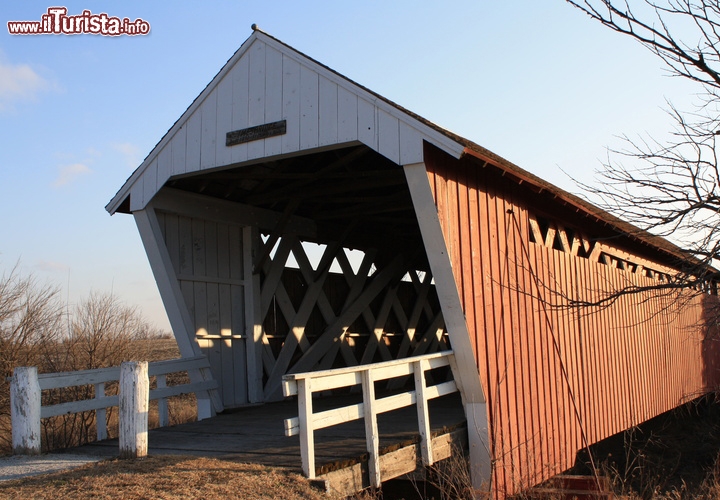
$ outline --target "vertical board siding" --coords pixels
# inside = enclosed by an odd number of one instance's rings
[[[284,55],[283,58],[282,117],[289,121],[286,134],[281,137],[281,147],[282,153],[288,153],[298,151],[300,147],[300,129],[297,122],[300,121],[292,119],[300,116],[300,64],[291,58]]]
[[[167,181],[170,176],[171,172],[171,165],[172,159],[171,157],[172,149],[173,148],[169,147],[162,150],[158,156],[157,179],[157,185],[161,186]]]
[[[265,72],[264,119],[263,123],[269,123],[278,121],[283,118],[283,56],[279,51],[267,46],[265,53],[266,58],[265,65]],[[282,137],[276,136],[256,142],[264,144],[264,156],[272,156],[280,154],[282,149]]]
[[[372,149],[378,151],[378,140],[376,116],[377,108],[371,103],[364,99],[358,97],[358,140],[359,140]]]
[[[247,128],[249,121],[249,58],[243,57],[237,63],[233,69],[225,78],[232,78],[233,91],[232,94],[232,124],[231,131]],[[247,148],[247,144],[241,144],[228,148],[231,152],[231,161],[235,163],[246,161],[248,156]]]
[[[511,182],[473,160],[456,160],[428,146],[424,153],[428,176],[475,351],[488,406],[494,487],[497,498],[517,492],[572,467],[578,450],[649,419],[703,393],[717,380],[716,362],[703,343],[703,303],[716,304],[716,297],[624,296],[606,308],[562,308],[564,293],[590,302],[629,284],[648,286],[658,281],[634,271],[634,264],[608,265],[573,254],[580,240],[569,241],[573,233],[557,232],[564,249],[530,241],[530,208]]]
[[[186,172],[196,171],[200,170],[202,123],[202,113],[200,109],[197,109],[188,119],[186,127],[187,128],[185,160],[186,166]]]
[[[300,73],[300,113],[298,126],[300,131],[300,149],[309,149],[317,147],[319,139],[318,134],[319,119],[318,102],[319,83],[318,82],[318,74],[305,66],[301,66]]]
[[[196,336],[199,346],[210,361],[213,376],[219,383],[224,406],[231,407],[248,403],[246,359],[246,337],[244,312],[245,272],[243,261],[243,249],[244,245],[242,228],[236,225],[180,216],[159,211],[158,218],[168,252],[189,312],[195,323]]]
[[[378,129],[379,133],[378,142],[378,152],[395,163],[400,164],[399,126],[399,119],[382,110],[378,110]]]
[[[177,132],[170,143],[170,146],[172,150],[172,158],[171,175],[176,175],[185,173],[186,169],[186,148],[187,126],[182,126]]]
[[[225,146],[225,134],[229,131],[234,130],[232,122],[233,118],[232,114],[233,110],[233,80],[232,75],[226,75],[219,83],[217,88],[216,113],[216,130],[217,138],[215,142],[215,159],[217,165],[226,165],[232,163],[232,148]]]
[[[338,87],[336,83],[330,81],[324,77],[320,77],[318,93],[319,99],[318,112],[319,110],[319,146],[325,146],[331,144],[336,144],[338,139]]]
[[[342,87],[338,87],[338,122],[337,126],[338,136],[338,142],[342,143],[358,140],[358,96]]]
[[[208,97],[203,104],[201,108],[201,142],[200,165],[201,169],[205,169],[212,168],[217,165],[216,160],[217,126],[217,106],[218,92],[213,92]]]

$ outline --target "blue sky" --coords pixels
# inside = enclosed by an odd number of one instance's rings
[[[112,291],[125,301],[139,306],[146,317],[163,329],[169,326],[132,217],[121,214],[110,217],[103,207],[152,148],[248,36],[255,22],[265,31],[350,78],[430,120],[472,140],[541,177],[572,191],[578,191],[566,173],[589,182],[608,146],[620,147],[619,134],[662,136],[671,125],[663,110],[666,99],[687,108],[693,89],[680,80],[668,77],[657,59],[640,46],[600,26],[561,0],[373,1],[356,2],[284,1],[75,1],[62,3],[71,15],[85,11],[148,21],[152,29],[148,36],[116,37],[81,35],[12,36],[7,32],[6,21],[38,21],[52,4],[29,0],[2,3],[0,18],[0,275],[19,261],[24,273],[34,273],[40,281],[58,285],[72,304],[92,291]]]

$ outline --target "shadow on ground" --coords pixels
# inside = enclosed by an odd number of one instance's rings
[[[574,468],[569,472],[575,474],[592,474],[592,463],[612,479],[615,491],[624,494],[633,494],[641,498],[653,498],[668,492],[680,493],[683,498],[696,498],[705,494],[720,481],[716,476],[720,451],[720,395],[716,394],[700,398],[652,419],[632,429],[615,435],[591,446],[589,452],[584,450],[578,454]]]

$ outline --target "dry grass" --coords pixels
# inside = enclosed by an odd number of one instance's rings
[[[70,471],[33,477],[0,483],[0,499],[18,498],[55,500],[59,498],[71,498],[79,500],[100,499],[165,499],[172,500],[189,499],[224,500],[230,498],[254,499],[327,500],[328,496],[314,488],[302,476],[279,469],[215,459],[180,456],[157,456],[139,460],[108,460]]]
[[[464,451],[454,447],[453,452],[449,458],[434,464],[428,468],[426,481],[421,485],[417,485],[416,489],[422,498],[434,498],[438,500],[472,500],[476,498],[476,492],[473,487],[470,474],[469,461]]]
[[[602,473],[610,478],[618,498],[624,500],[720,500],[720,400],[712,395],[687,404],[659,416],[632,429],[591,446],[591,450]],[[574,472],[584,474],[591,473],[586,464],[578,464]]]

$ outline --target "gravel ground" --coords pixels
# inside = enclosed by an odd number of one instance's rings
[[[48,454],[37,456],[15,456],[0,458],[0,481],[12,480],[28,476],[56,472],[70,469],[101,460],[101,457],[84,455],[62,454]]]

